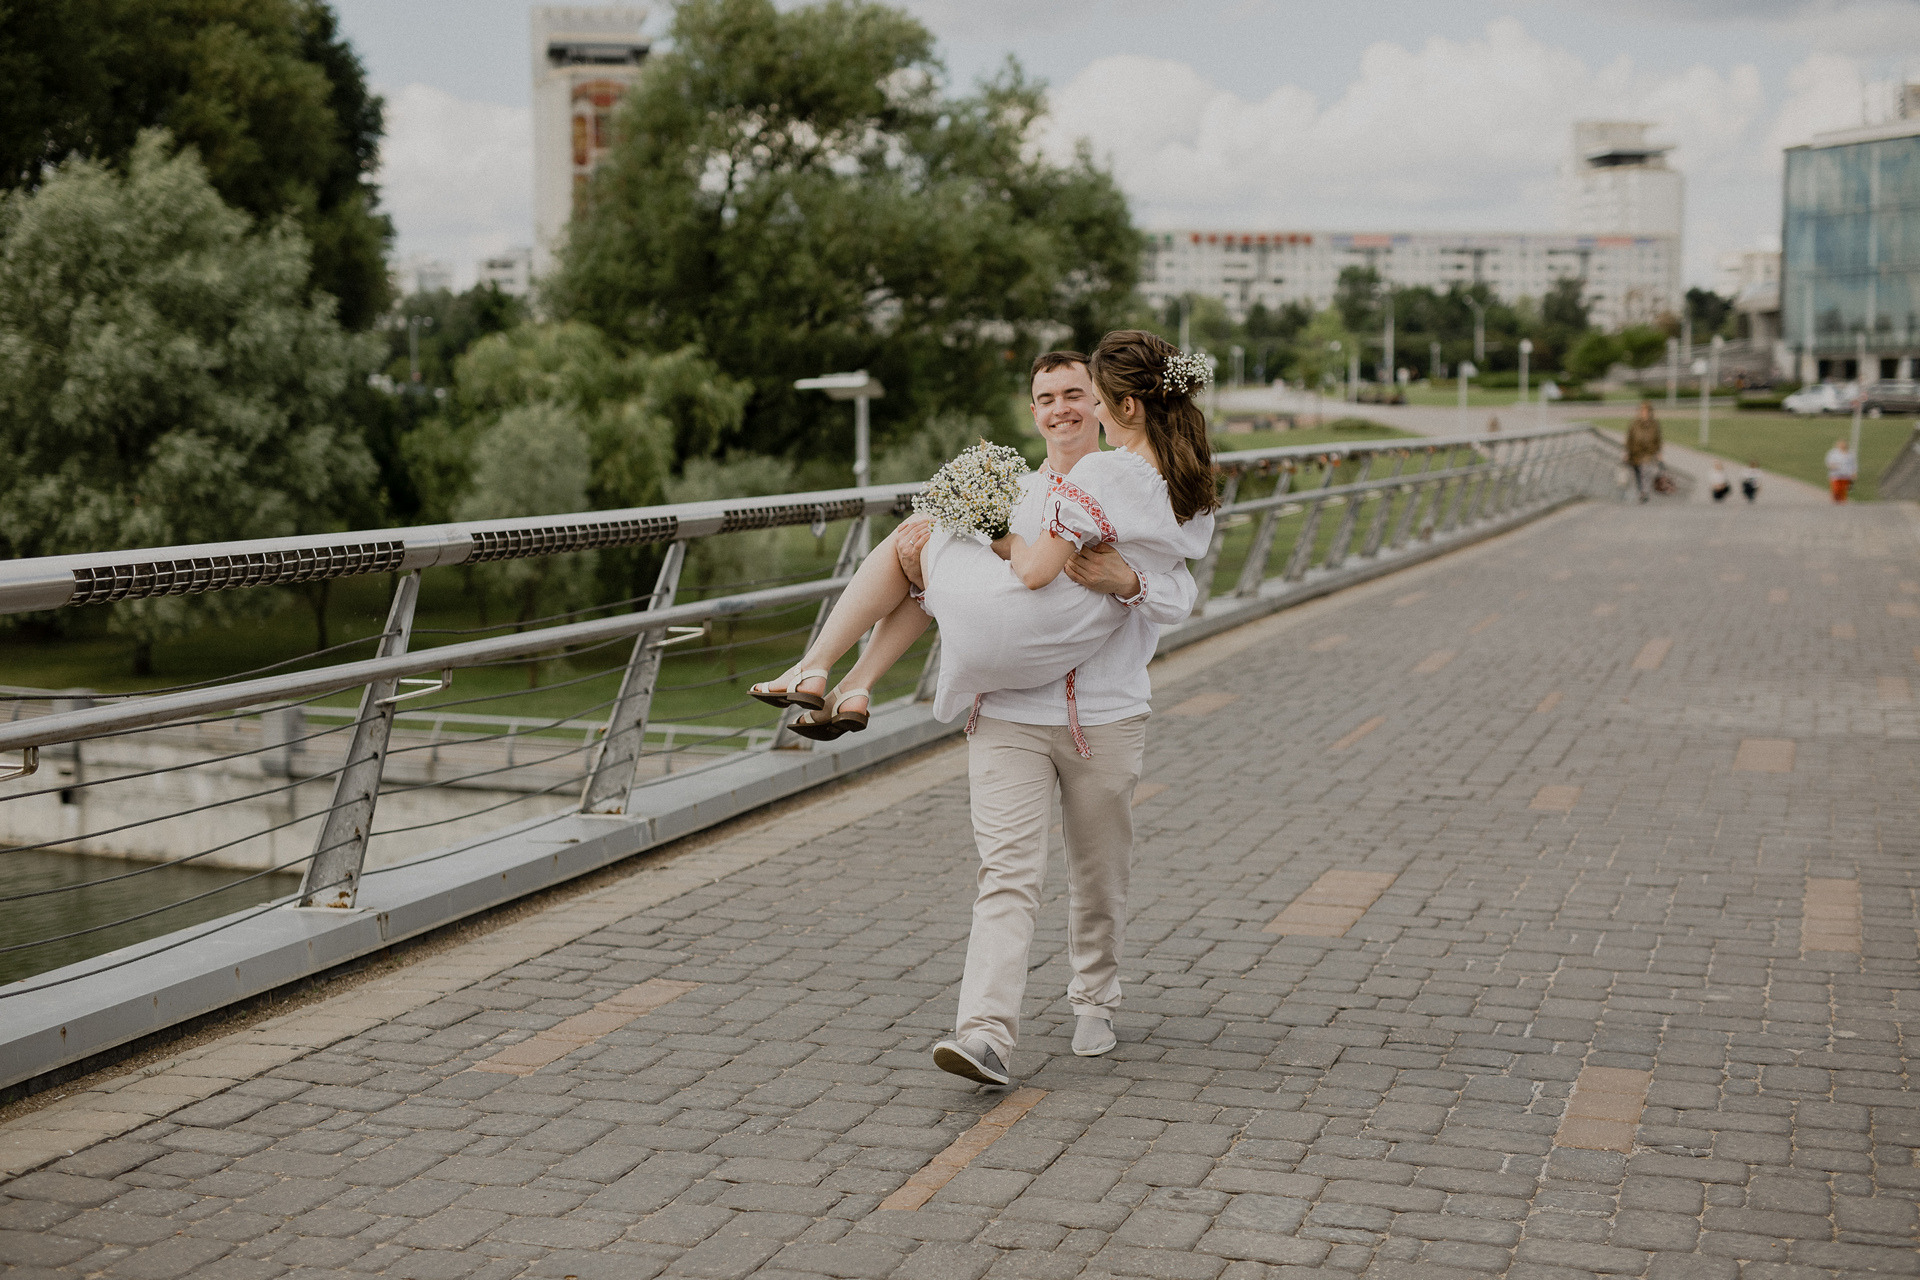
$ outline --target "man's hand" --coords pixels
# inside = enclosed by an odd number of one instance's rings
[[[931,523],[916,517],[902,524],[895,534],[895,546],[902,572],[917,589],[925,590],[925,580],[921,565],[921,553],[930,537]]]
[[[1120,554],[1109,544],[1097,543],[1071,557],[1063,570],[1073,581],[1095,592],[1129,599],[1139,593],[1140,585],[1137,575]]]

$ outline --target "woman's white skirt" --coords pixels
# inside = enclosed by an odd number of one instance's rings
[[[1034,591],[1022,584],[1010,565],[982,543],[935,527],[922,554],[926,606],[940,627],[940,667],[934,711],[937,718],[948,722],[966,711],[977,695],[1001,690],[1035,688],[1059,680],[1097,652],[1124,622],[1127,610],[1109,595],[1095,593],[1062,574],[1046,586]]]

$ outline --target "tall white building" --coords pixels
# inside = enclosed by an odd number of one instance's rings
[[[477,264],[477,283],[481,285],[491,284],[503,293],[518,297],[526,297],[531,293],[533,252],[530,247],[520,246],[481,258]]]
[[[1641,122],[1583,121],[1574,125],[1572,151],[1561,172],[1561,229],[1584,234],[1681,236],[1684,216],[1684,176],[1666,163],[1670,145],[1647,142],[1646,135],[1653,125]]]
[[[564,235],[580,191],[611,145],[611,120],[617,103],[637,78],[650,46],[641,33],[647,9],[624,5],[535,7],[530,18],[533,92],[535,243],[533,247],[533,275],[545,274]]]
[[[1562,173],[1563,229],[1549,232],[1499,232],[1167,229],[1149,233],[1140,291],[1157,306],[1188,292],[1219,298],[1237,320],[1252,306],[1304,302],[1317,309],[1330,305],[1341,271],[1348,267],[1370,267],[1395,286],[1435,288],[1483,283],[1505,302],[1542,297],[1560,278],[1581,278],[1593,323],[1607,330],[1656,319],[1681,307],[1682,174],[1665,166],[1666,147],[1646,144],[1644,123],[1584,122],[1574,126],[1573,157]]]
[[[414,253],[389,267],[389,278],[396,297],[402,298],[414,295],[438,291],[452,291],[454,283],[454,267],[452,263],[433,258],[423,253]]]

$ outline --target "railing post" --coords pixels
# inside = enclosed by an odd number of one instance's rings
[[[636,777],[663,655],[664,631],[654,629],[641,632],[634,643],[618,694],[609,712],[607,726],[582,794],[581,812],[593,814],[623,814]],[[670,543],[647,606],[650,611],[670,607],[674,602],[688,544],[684,539]]]
[[[1469,527],[1481,520],[1492,516],[1499,486],[1504,480],[1508,463],[1502,461],[1502,457],[1510,457],[1513,451],[1511,445],[1504,441],[1493,441],[1487,447],[1485,475],[1481,477],[1464,514],[1462,523]]]
[[[1379,503],[1362,546],[1361,552],[1362,558],[1372,558],[1379,552],[1394,498],[1401,490],[1401,486],[1391,486],[1382,489]],[[1396,451],[1394,466],[1389,480],[1397,480],[1411,454],[1405,449]]]
[[[1350,547],[1360,508],[1368,495],[1362,492],[1348,495],[1345,500],[1346,508],[1339,528],[1326,560],[1326,568],[1338,568],[1344,561]],[[1369,452],[1362,457],[1358,471],[1351,483],[1363,483],[1368,479],[1377,453]]]
[[[1227,514],[1237,497],[1238,488],[1243,474],[1242,470],[1234,470],[1226,476],[1221,494],[1220,517],[1216,522],[1211,544],[1193,574],[1197,589],[1195,604],[1190,616],[1198,617],[1203,615],[1210,597],[1214,578],[1223,549],[1227,531]]]
[[[849,577],[858,566],[866,546],[869,518],[864,514],[854,519],[840,549],[832,574],[835,579]],[[812,741],[793,733],[788,726],[803,710],[789,705],[782,713],[772,746],[773,750],[812,750]],[[839,597],[837,592],[821,600],[805,648],[811,649]]]
[[[1285,581],[1299,581],[1310,568],[1318,523],[1326,500],[1323,498],[1309,503],[1298,537],[1283,574]],[[1325,471],[1320,488],[1324,489],[1331,486],[1339,463],[1345,455],[1325,455],[1322,460]]]
[[[1396,523],[1395,530],[1388,542],[1389,548],[1397,550],[1404,547],[1411,533],[1417,526],[1417,518],[1426,496],[1422,479],[1432,469],[1436,450],[1430,446],[1426,449],[1422,467],[1408,485],[1409,498]]]
[[[371,682],[364,690],[349,751],[304,880],[299,905],[305,907],[353,908],[370,835],[394,713],[392,698],[399,683],[393,679]],[[417,570],[400,578],[376,657],[395,657],[407,651],[421,580]]]
[[[1471,465],[1471,458],[1476,455],[1472,447],[1468,446],[1469,461],[1465,472],[1452,486],[1440,520],[1432,530],[1437,535],[1444,535],[1456,528],[1461,512],[1461,508],[1470,486],[1476,477]],[[1451,470],[1451,455],[1454,450],[1449,450],[1447,469]]]
[[[936,696],[941,652],[940,636],[937,631],[930,646],[915,688],[913,699],[916,703],[931,701]]]
[[[1277,502],[1261,513],[1261,517],[1233,593],[1237,597],[1250,597],[1258,594],[1264,581],[1279,520],[1282,513],[1282,505]],[[1291,466],[1283,465],[1271,498],[1276,499],[1284,496],[1290,488],[1294,470]]]

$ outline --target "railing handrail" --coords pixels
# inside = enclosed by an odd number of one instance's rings
[[[759,610],[820,600],[845,588],[850,578],[834,577],[651,610],[624,614],[314,669],[37,717],[0,726],[0,751],[12,751],[159,725],[186,718],[329,694],[357,686],[532,656],[566,646],[592,644]]]
[[[279,585],[604,548],[669,542],[744,530],[832,522],[861,516],[902,515],[924,482],[909,483],[534,517],[340,532],[328,534],[119,550],[0,561],[0,615],[99,603],[254,586]],[[1285,461],[1403,450],[1437,450],[1499,439],[1514,440],[1570,432],[1578,427],[1556,426],[1503,432],[1497,437],[1470,435],[1290,445],[1215,454],[1216,467],[1228,471]]]

